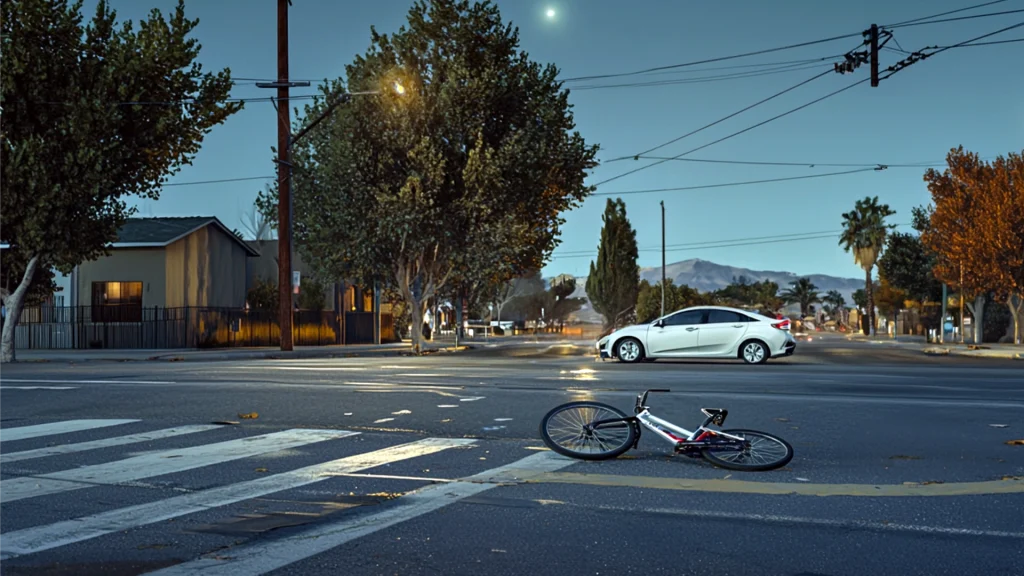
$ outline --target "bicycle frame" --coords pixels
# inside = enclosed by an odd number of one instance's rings
[[[709,417],[705,422],[694,431],[688,430],[651,414],[646,406],[642,411],[631,418],[666,441],[674,445],[702,442],[710,435],[720,436],[733,440],[742,442],[744,438],[707,428],[713,417]],[[682,436],[680,436],[667,432],[661,428],[666,428]]]

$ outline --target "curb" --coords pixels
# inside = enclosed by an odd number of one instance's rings
[[[1011,350],[993,350],[989,349],[977,350],[967,350],[936,346],[922,348],[922,352],[927,355],[952,355],[979,358],[990,358],[1020,360],[1024,360],[1024,351],[1019,352]]]
[[[134,358],[106,356],[75,357],[67,356],[51,358],[34,358],[16,360],[15,364],[58,363],[67,363],[74,364],[94,362],[115,362],[119,363],[142,362],[173,362],[206,361],[258,360],[275,359],[324,359],[387,356],[417,356],[408,348],[377,350],[359,350],[349,351],[339,350],[323,351],[319,350],[313,351],[294,350],[290,352],[273,351],[259,352],[228,352],[218,353],[190,352],[186,354],[168,354]],[[473,350],[471,346],[462,345],[457,349],[450,347],[435,349],[426,349],[419,355],[424,356],[436,354],[453,354]]]

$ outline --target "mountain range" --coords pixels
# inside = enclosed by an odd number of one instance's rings
[[[852,293],[865,285],[863,279],[843,278],[820,274],[799,275],[784,271],[754,270],[719,264],[701,259],[690,259],[666,265],[666,276],[673,281],[675,285],[686,285],[704,292],[717,290],[726,287],[740,277],[746,278],[748,282],[765,281],[772,281],[778,284],[781,290],[789,287],[790,283],[802,277],[807,277],[817,288],[822,295],[831,290],[837,290],[845,299],[849,307],[853,305]],[[601,323],[601,316],[590,307],[589,301],[574,316],[576,320],[588,323]],[[661,267],[641,268],[640,277],[653,285],[661,281]],[[586,298],[586,277],[576,278],[577,288],[571,297]],[[792,306],[794,313],[799,311],[799,306]]]

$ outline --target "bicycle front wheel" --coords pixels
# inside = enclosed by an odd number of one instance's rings
[[[579,401],[561,405],[548,412],[543,418],[540,425],[540,433],[545,444],[552,450],[565,456],[586,460],[602,460],[614,458],[626,452],[635,443],[636,431],[632,423],[623,420],[592,427],[592,423],[610,419],[627,418],[626,414],[614,407],[606,404],[589,401]]]
[[[733,447],[713,448],[705,448],[701,450],[703,457],[715,465],[726,469],[742,471],[766,471],[779,468],[789,463],[793,457],[794,453],[792,446],[784,440],[773,435],[758,431],[734,429],[722,432],[745,438],[746,444],[742,450],[737,450]]]

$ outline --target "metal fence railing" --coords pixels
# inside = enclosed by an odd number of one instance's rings
[[[131,305],[60,307],[45,306],[24,310],[16,329],[15,346],[20,349],[160,349],[276,346],[280,344],[279,318],[276,311],[233,308],[195,307],[162,308]],[[332,311],[299,310],[294,313],[293,328],[293,341],[296,346],[317,346],[341,344],[365,344],[374,342],[374,313],[337,313]],[[381,314],[381,336],[383,343],[394,339],[391,315]]]

